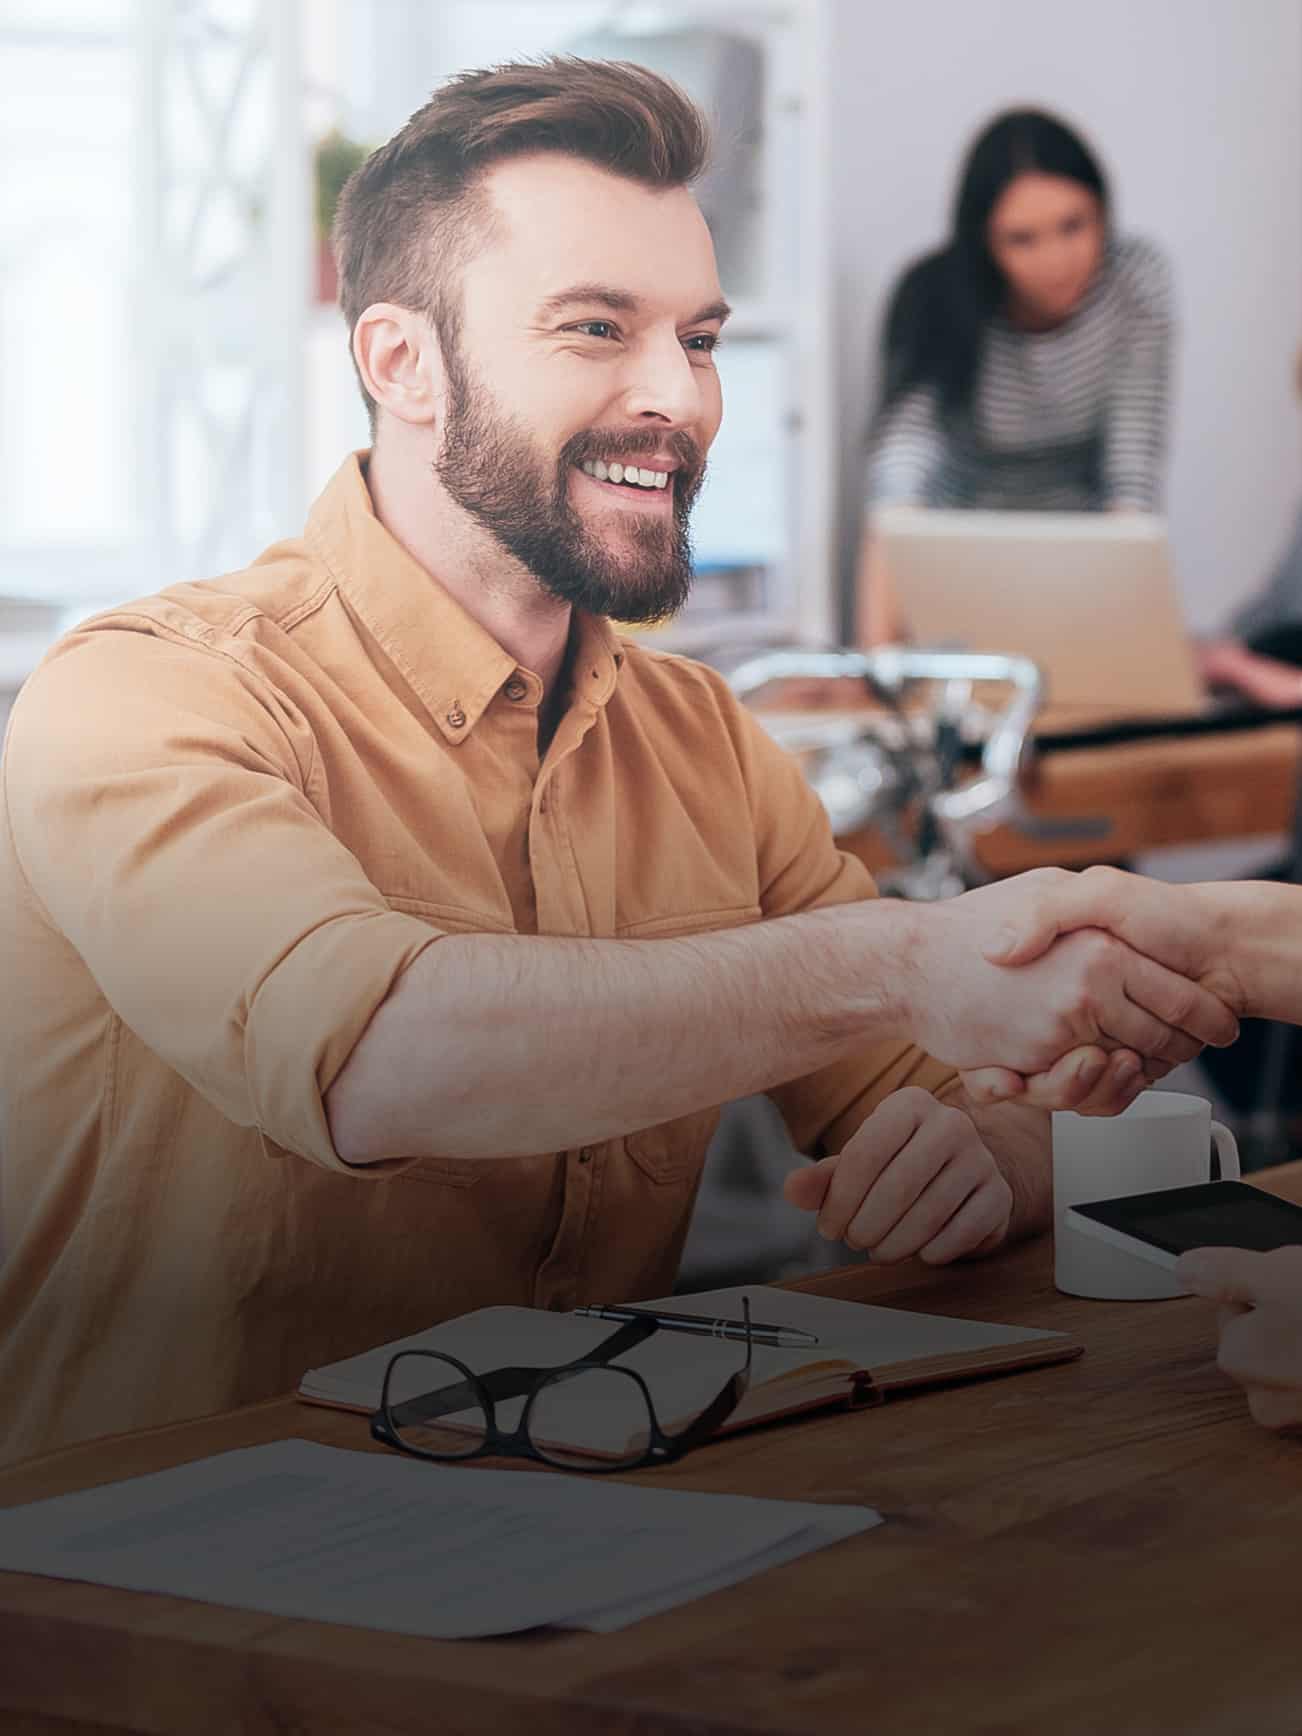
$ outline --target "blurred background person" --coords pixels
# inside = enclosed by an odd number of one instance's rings
[[[1302,706],[1302,514],[1300,510],[1290,539],[1266,582],[1231,616],[1227,633],[1196,648],[1200,672],[1209,685],[1238,692],[1259,704],[1274,707]],[[1302,397],[1302,350],[1295,357],[1294,378],[1298,393]]]
[[[905,270],[891,297],[884,328],[881,402],[870,433],[865,527],[857,575],[857,619],[860,642],[874,645],[900,637],[903,630],[873,527],[873,513],[885,505],[1062,511],[1158,509],[1167,429],[1172,318],[1170,276],[1164,258],[1151,242],[1112,234],[1109,189],[1095,154],[1075,132],[1046,112],[1022,108],[1000,114],[974,141],[961,171],[949,241]]]

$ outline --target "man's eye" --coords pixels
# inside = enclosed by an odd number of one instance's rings
[[[704,333],[693,335],[684,340],[685,347],[700,353],[712,353],[718,348],[720,341],[719,334]]]
[[[588,320],[577,324],[574,329],[584,334],[598,338],[609,338],[615,336],[616,328],[612,322],[605,320]]]

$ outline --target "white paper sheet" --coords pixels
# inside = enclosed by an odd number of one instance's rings
[[[607,1483],[595,1478],[452,1467],[287,1440],[228,1453],[158,1473],[0,1512],[0,1568],[175,1595],[275,1614],[440,1638],[482,1637],[551,1624],[611,1631],[881,1522],[871,1508],[768,1500]]]

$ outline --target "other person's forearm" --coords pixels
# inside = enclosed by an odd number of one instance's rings
[[[1302,1022],[1302,888],[1270,882],[1235,881],[1172,885],[1110,868],[1092,868],[1078,874],[1042,869],[1002,884],[1017,898],[1001,937],[987,951],[987,957],[1019,967],[1041,958],[1059,937],[1087,927],[1108,931],[1137,951],[1192,980],[1199,981],[1238,1015]]]
[[[1207,913],[1211,963],[1205,978],[1216,993],[1220,980],[1238,997],[1244,1015],[1302,1024],[1302,887],[1266,882],[1213,882],[1186,889]]]
[[[701,937],[636,941],[449,935],[422,953],[381,1005],[325,1099],[335,1147],[347,1161],[364,1163],[398,1155],[483,1157],[542,1153],[615,1137],[773,1086],[833,1062],[863,1041],[910,1035],[908,1010],[898,998],[914,916],[910,906],[884,901],[842,906]]]

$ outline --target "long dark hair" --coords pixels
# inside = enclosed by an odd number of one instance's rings
[[[1007,284],[988,250],[987,227],[991,211],[1008,185],[1022,173],[1039,172],[1075,181],[1096,194],[1106,221],[1109,201],[1107,183],[1099,163],[1085,142],[1061,121],[1040,110],[1024,109],[1005,112],[992,121],[972,144],[962,170],[953,211],[951,238],[945,247],[918,260],[904,273],[892,297],[885,323],[882,411],[915,386],[933,386],[944,420],[960,414],[970,405],[987,325],[1004,300]]]

